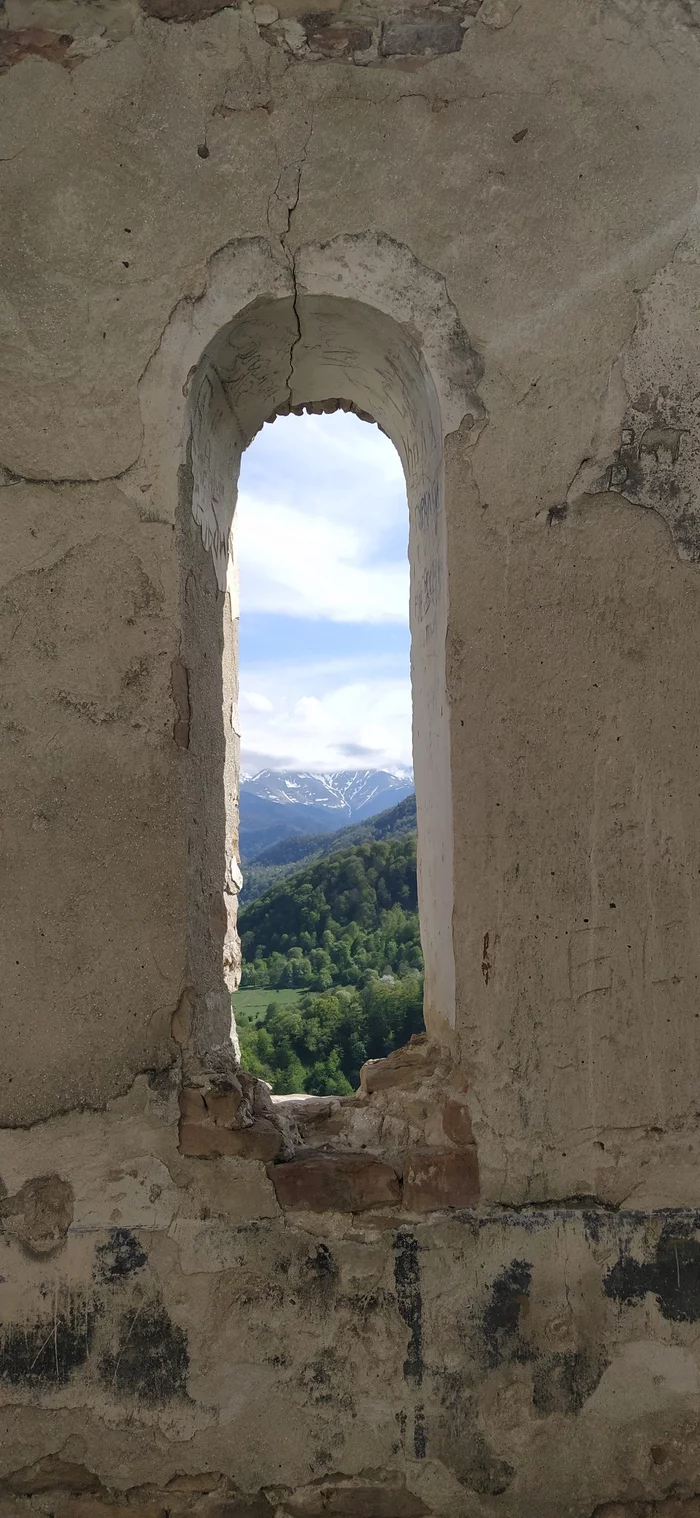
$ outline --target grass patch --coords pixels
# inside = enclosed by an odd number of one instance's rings
[[[295,1006],[298,1002],[302,991],[294,989],[249,989],[235,992],[232,996],[232,1006],[238,1027],[258,1027],[264,1025],[269,1005],[274,1004],[276,1008]]]

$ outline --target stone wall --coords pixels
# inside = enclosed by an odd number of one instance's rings
[[[0,11],[0,507],[0,688],[2,927],[0,943],[0,1513],[98,1518],[98,1514],[406,1518],[432,1514],[696,1518],[700,1489],[697,1430],[700,1201],[696,1075],[699,1033],[698,519],[700,15],[695,0],[456,0],[444,5],[342,0],[312,14],[300,0],[230,6],[213,0],[6,0]],[[426,1040],[364,1072],[362,1092],[346,1102],[276,1102],[237,1070],[228,1030],[228,987],[236,978],[236,565],[228,550],[240,451],[276,410],[341,402],[375,417],[399,446],[409,484],[422,921],[429,967]]]

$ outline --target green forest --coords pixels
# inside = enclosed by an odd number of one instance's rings
[[[350,1095],[359,1085],[360,1067],[367,1059],[380,1057],[407,1042],[412,1033],[423,1031],[423,977],[415,971],[398,980],[385,981],[373,975],[361,990],[351,986],[303,996],[296,1006],[273,1003],[262,1026],[238,1025],[243,1067],[269,1083],[277,1094],[307,1092],[322,1095]]]
[[[244,1067],[270,1083],[276,1093],[348,1094],[358,1087],[360,1067],[366,1059],[381,1057],[407,1041],[411,1034],[422,1030],[423,978],[417,907],[415,834],[403,835],[352,846],[320,860],[280,882],[244,908],[238,920],[244,960],[241,989],[270,990],[273,994],[264,1016],[241,1012],[236,1015]],[[298,1001],[281,1001],[279,992],[301,991]]]
[[[241,988],[302,988],[321,992],[337,986],[363,986],[370,971],[402,977],[410,971],[422,969],[416,893],[416,843],[414,835],[356,846],[332,855],[277,884],[241,911],[239,926],[244,964]]]
[[[245,864],[243,886],[239,900],[241,908],[261,896],[274,884],[325,856],[358,845],[416,832],[416,796],[412,794],[396,805],[360,823],[350,825],[330,834],[300,834],[274,843]]]

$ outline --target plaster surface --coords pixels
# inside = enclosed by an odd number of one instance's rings
[[[370,0],[224,6],[212,0],[7,0],[0,14],[0,464],[1,556],[0,1375],[3,1511],[95,1518],[100,1510],[258,1518],[267,1513],[408,1518],[434,1513],[696,1518],[698,1498],[698,810],[698,183],[700,20],[694,0],[469,0],[411,7]],[[228,987],[237,975],[235,554],[226,554],[240,450],[278,407],[341,401],[374,414],[402,449],[412,503],[413,617],[423,925],[435,968],[425,1016],[436,1051],[374,1075],[354,1105],[312,1116],[280,1111],[238,1079],[228,1035]],[[429,644],[419,636],[435,565],[440,577]],[[431,539],[419,517],[425,493],[436,505]],[[289,1206],[293,1175],[311,1205]]]

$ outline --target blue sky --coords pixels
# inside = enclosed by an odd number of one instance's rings
[[[244,770],[248,773],[266,767],[325,771],[343,768],[411,767],[411,707],[409,674],[407,508],[402,469],[394,447],[380,431],[349,413],[283,418],[265,425],[244,455],[239,486],[235,549],[240,569],[240,711]]]

